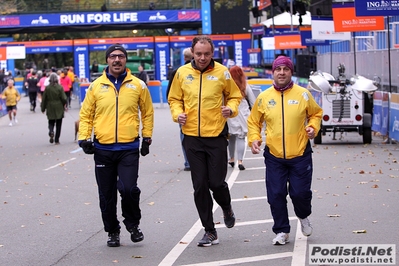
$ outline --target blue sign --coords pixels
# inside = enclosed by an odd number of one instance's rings
[[[201,0],[202,16],[202,33],[205,34],[212,34],[211,15],[211,9],[210,0]]]
[[[156,43],[155,50],[155,56],[156,60],[155,65],[155,69],[157,69],[155,79],[162,81],[166,80],[169,78],[167,77],[168,71],[167,64],[170,64],[170,54],[169,43],[167,42],[158,42],[160,43]]]
[[[74,68],[76,76],[82,79],[86,78],[90,81],[90,72],[89,61],[90,63],[89,56],[89,49],[87,44],[80,44],[74,46]]]
[[[91,25],[106,24],[123,24],[152,23],[189,22],[201,22],[201,10],[157,10],[153,11],[142,11],[100,12],[81,12],[71,13],[49,14],[10,15],[0,16],[0,27],[3,28],[31,27],[42,27],[65,26]]]
[[[329,45],[329,41],[327,40],[322,40],[312,39],[312,32],[307,30],[305,31],[301,30],[300,33],[301,37],[301,41],[302,45],[307,46],[312,46]]]
[[[375,0],[371,1],[367,0],[356,0],[355,3],[356,16],[395,16],[399,14],[399,0]]]
[[[249,56],[247,52],[250,47],[251,49],[251,40],[249,39],[247,40],[235,40],[234,43],[234,50],[235,48],[234,54],[235,64],[241,67],[250,65],[249,64]]]
[[[26,54],[46,53],[68,53],[73,52],[73,50],[72,46],[50,46],[44,47],[26,47]]]

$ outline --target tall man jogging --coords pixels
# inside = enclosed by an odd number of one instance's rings
[[[303,235],[310,236],[313,229],[308,218],[311,213],[311,204],[312,194],[311,187],[313,166],[312,161],[312,150],[309,140],[314,138],[320,129],[322,110],[308,90],[293,83],[292,76],[294,69],[292,61],[288,57],[280,56],[273,61],[272,68],[274,81],[273,86],[260,94],[257,99],[248,118],[248,143],[253,154],[259,154],[262,141],[261,131],[265,121],[266,127],[265,136],[266,134],[265,146],[263,154],[266,167],[266,184],[267,196],[274,222],[272,229],[276,235],[272,242],[275,245],[282,245],[289,242],[290,227],[286,199],[288,192],[294,206],[294,211],[300,222]]]
[[[104,228],[108,235],[107,246],[112,247],[120,247],[120,224],[117,218],[117,211],[118,189],[121,196],[121,203],[123,222],[126,228],[130,233],[132,242],[140,242],[145,238],[139,227],[141,216],[141,211],[139,205],[141,192],[137,184],[140,154],[145,157],[149,152],[153,130],[154,112],[150,93],[145,83],[134,76],[126,66],[127,52],[119,43],[109,47],[106,52],[106,61],[108,65],[101,76],[92,83],[88,89],[80,113],[79,140],[80,146],[86,154],[94,154],[95,174],[98,187],[100,206]],[[140,121],[142,125],[141,137],[139,133]],[[92,130],[95,134],[92,139]]]
[[[232,209],[229,189],[225,180],[227,172],[227,138],[228,130],[226,125],[227,118],[236,116],[242,96],[238,88],[226,67],[216,62],[212,59],[214,52],[214,43],[208,36],[195,36],[192,42],[191,49],[194,60],[178,69],[173,79],[168,98],[173,120],[181,125],[184,136],[183,144],[191,170],[191,174],[194,190],[194,199],[205,233],[202,239],[198,242],[198,246],[209,246],[220,243],[213,222],[213,198],[222,207],[224,217],[224,222],[227,228],[235,226],[235,216]],[[210,189],[214,193],[211,197]]]

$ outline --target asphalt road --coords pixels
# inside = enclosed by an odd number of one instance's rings
[[[74,121],[78,119],[79,105],[77,100],[73,101],[72,109],[67,112],[63,121],[60,145],[49,144],[46,116],[39,111],[31,114],[27,97],[23,97],[18,106],[18,124],[9,128],[7,116],[0,118],[0,265],[55,265],[59,266],[82,265],[228,265],[308,265],[308,244],[399,244],[398,220],[399,208],[399,166],[398,162],[399,150],[397,144],[382,144],[381,137],[374,137],[372,145],[362,145],[362,137],[351,132],[334,141],[328,136],[323,138],[323,144],[314,146],[313,212],[310,218],[314,226],[313,235],[308,238],[302,236],[289,197],[288,203],[291,220],[291,242],[283,246],[274,246],[270,243],[273,237],[271,216],[266,197],[264,177],[264,165],[261,155],[253,155],[247,150],[244,162],[247,169],[243,171],[229,167],[227,178],[231,191],[237,222],[233,229],[224,228],[221,209],[215,204],[214,210],[220,244],[204,248],[197,247],[196,242],[204,234],[194,205],[190,172],[184,172],[178,125],[172,122],[168,105],[155,105],[155,124],[153,140],[149,155],[140,159],[140,170],[139,185],[142,191],[141,198],[142,215],[141,228],[145,236],[144,242],[132,243],[126,230],[121,232],[121,248],[110,248],[106,246],[107,235],[103,230],[94,175],[93,157],[82,153],[74,139]],[[366,233],[354,234],[355,230],[366,230]]]

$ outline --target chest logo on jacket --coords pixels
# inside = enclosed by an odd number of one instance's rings
[[[124,86],[127,88],[131,89],[136,90],[137,87],[133,84],[129,83],[128,83]]]
[[[288,105],[296,105],[300,103],[296,100],[288,100]]]
[[[102,85],[100,89],[100,93],[105,93],[109,91],[109,86],[107,85]]]
[[[214,81],[218,80],[218,78],[214,76],[210,75],[209,75],[205,78],[208,80]]]
[[[186,78],[185,84],[192,84],[192,83],[194,79],[195,78],[191,75],[193,74],[189,74]]]
[[[272,100],[269,100],[268,105],[269,109],[271,107],[275,107],[277,103],[276,102],[274,99],[270,99]]]

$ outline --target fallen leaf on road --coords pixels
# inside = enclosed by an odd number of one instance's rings
[[[380,187],[376,184],[375,184],[370,188],[378,188]]]
[[[152,206],[156,203],[153,202],[149,202],[151,203],[148,203],[148,205]]]
[[[367,184],[369,182],[365,181],[361,181],[363,182],[359,182],[359,184]]]
[[[372,221],[372,223],[377,223],[377,221]]]
[[[367,231],[365,230],[354,230],[353,233],[358,234],[363,233],[367,233]]]
[[[189,244],[187,242],[181,241],[180,240],[179,244]]]
[[[329,214],[326,216],[331,217],[339,217],[342,215],[336,214]]]
[[[360,169],[359,174],[364,174],[366,172],[362,170],[361,171]]]
[[[138,256],[134,255],[133,254],[132,258],[143,258],[143,256],[139,256],[138,254]]]

